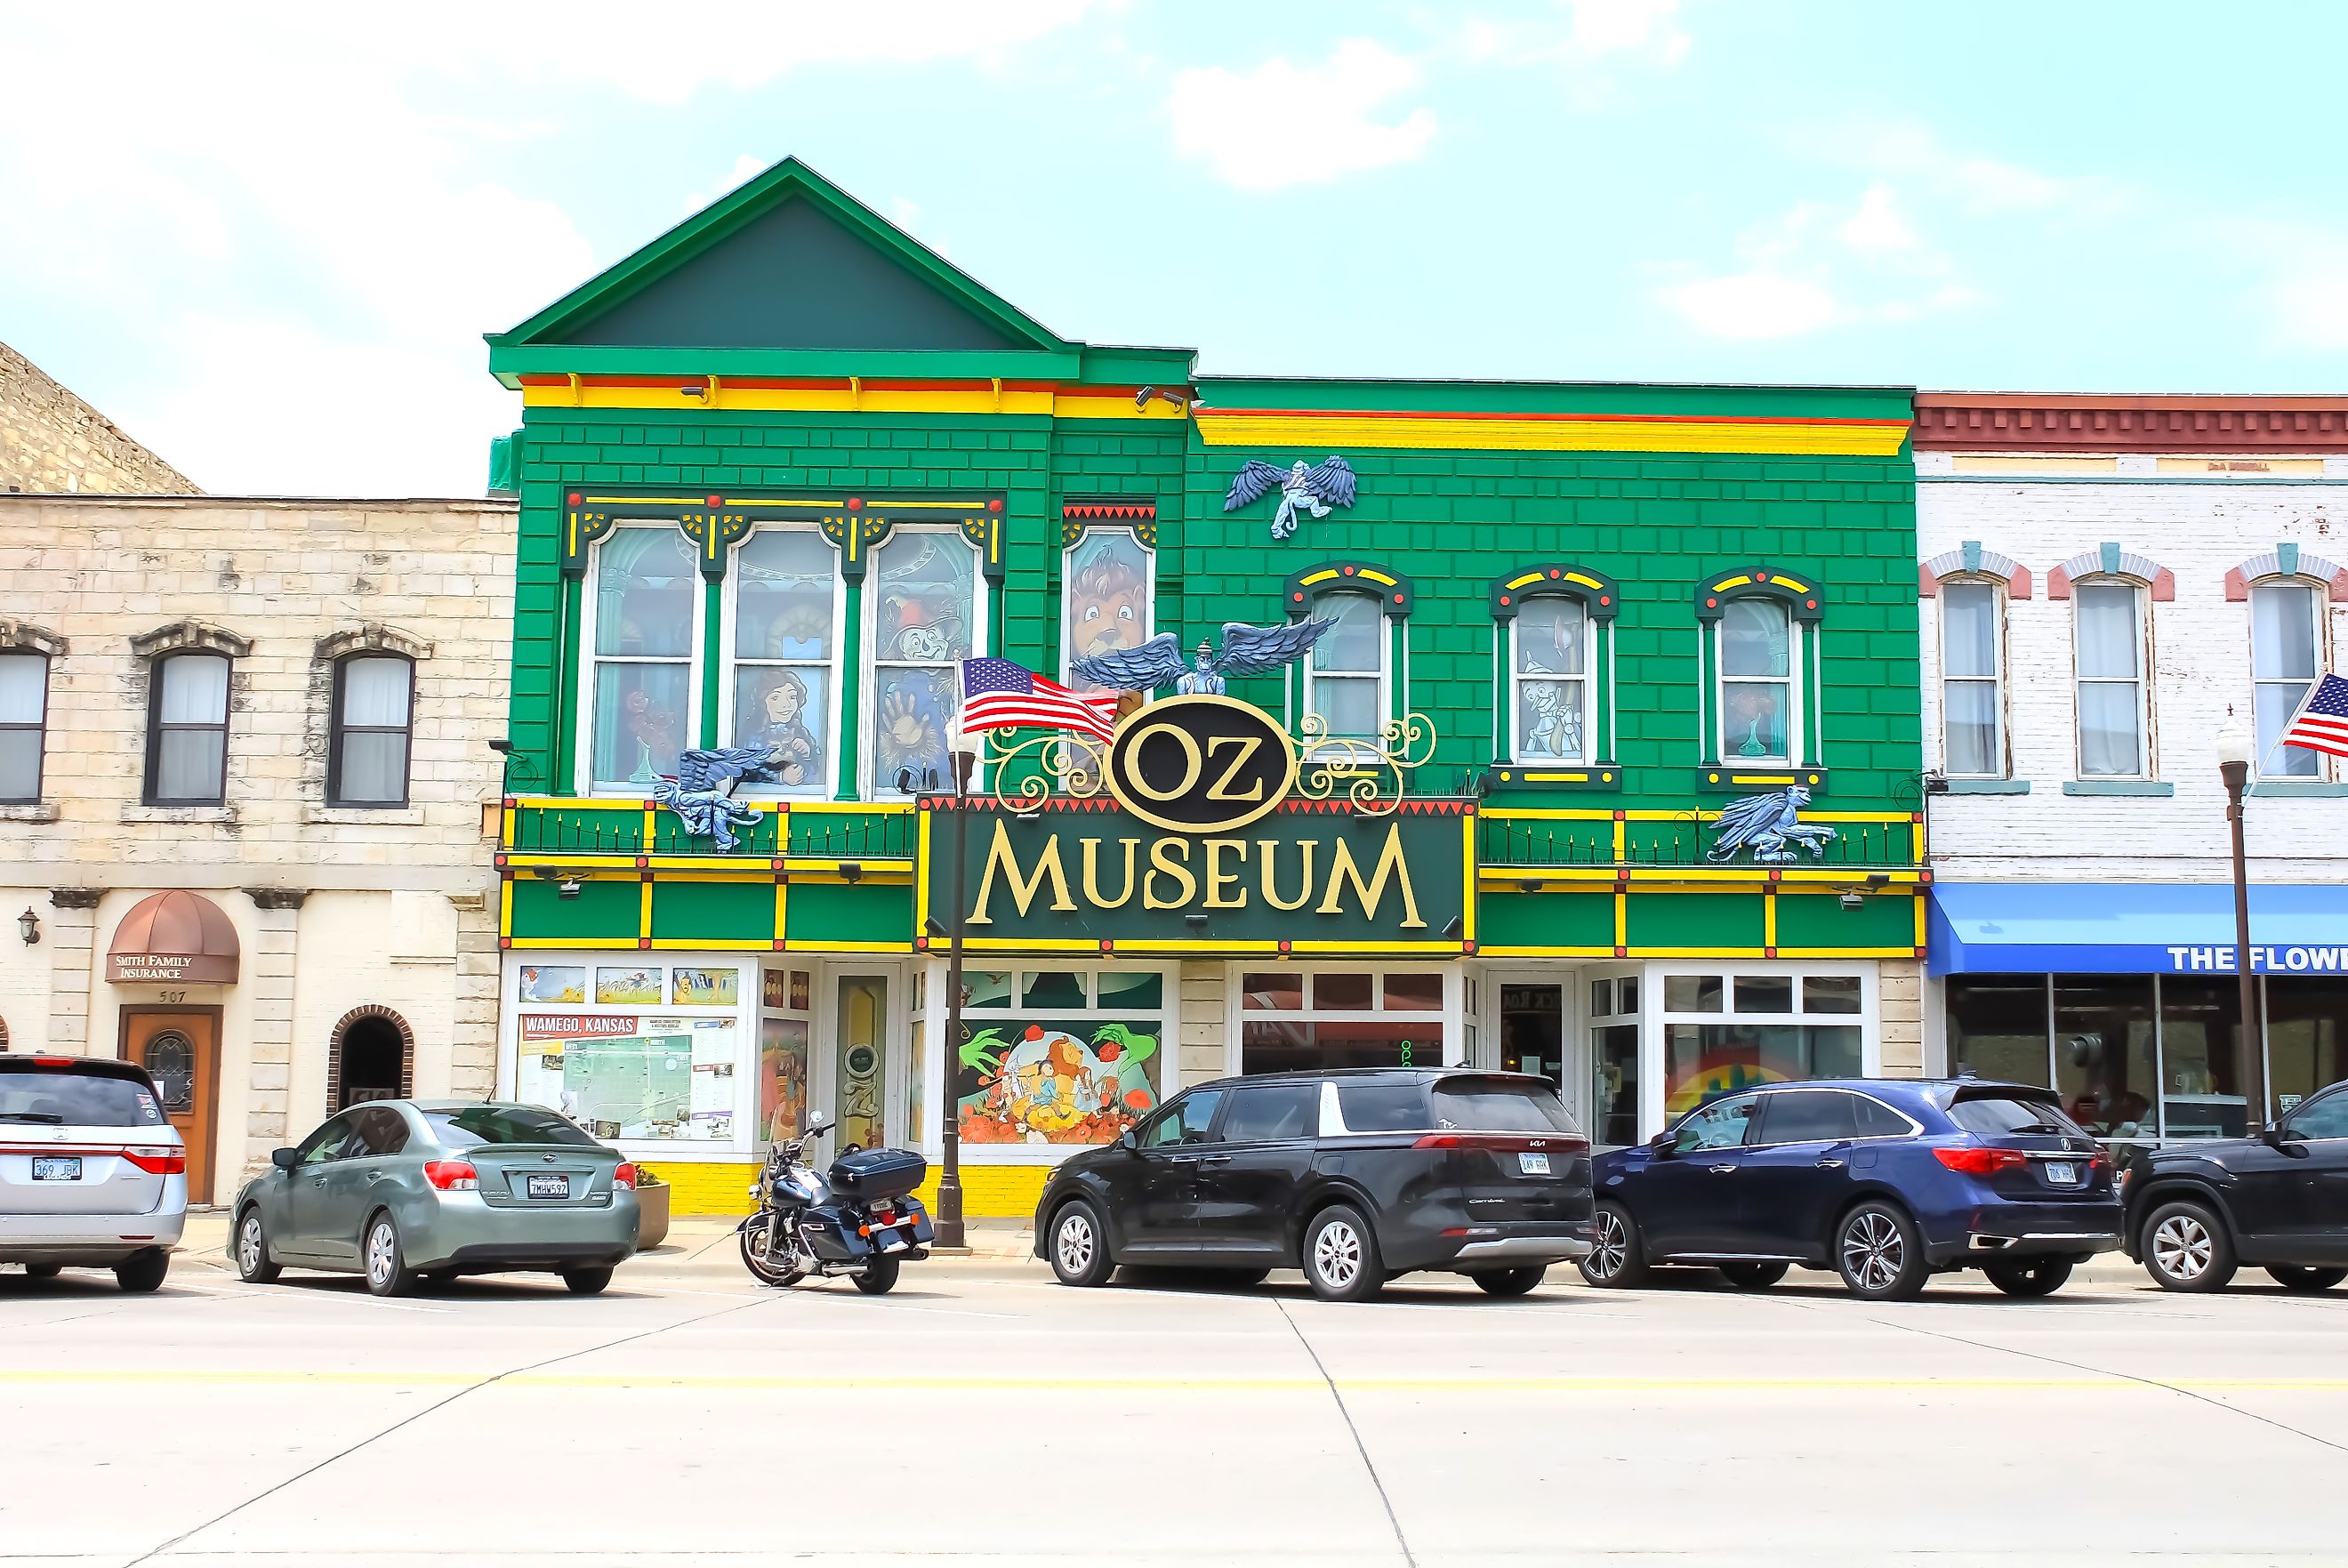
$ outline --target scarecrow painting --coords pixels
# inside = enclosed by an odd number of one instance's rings
[[[961,1048],[957,1116],[961,1139],[969,1143],[1091,1145],[1110,1143],[1156,1107],[1148,1065],[1158,1051],[1158,1038],[1112,1022],[1088,1026],[1090,1037],[1056,1025],[1011,1023],[975,1031]]]

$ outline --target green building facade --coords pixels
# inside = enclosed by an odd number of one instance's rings
[[[1913,501],[1907,389],[1202,377],[1190,350],[1104,347],[1062,340],[794,161],[784,162],[491,343],[491,369],[523,396],[523,424],[497,457],[521,500],[510,749],[501,846],[505,1090],[564,1107],[675,1180],[681,1209],[736,1209],[768,1132],[816,1106],[841,1116],[846,1138],[938,1146],[942,1107],[956,1117],[970,1213],[1025,1213],[1053,1160],[1116,1132],[1186,1083],[1304,1063],[1461,1062],[1545,1072],[1601,1143],[1639,1138],[1712,1088],[1764,1078],[1921,1068],[1915,1006],[1923,883]],[[1117,765],[1042,729],[993,733],[966,800],[952,799],[957,659],[990,655],[1078,686],[1071,661],[1178,633],[1182,647],[1311,617],[1332,623],[1301,661],[1229,682],[1229,696],[1273,720],[1291,770],[1220,822],[1189,808],[1241,790],[1213,770],[1245,743],[1210,736],[1204,773],[1128,789]],[[661,802],[694,749],[753,748],[770,777],[738,782],[730,848]],[[946,1043],[944,963],[959,855],[967,960],[963,1037]],[[1182,772],[1164,724],[1184,711],[1245,725],[1228,705],[1165,706],[1126,707]],[[1291,510],[1281,487],[1231,505],[1251,460],[1314,487]],[[1777,831],[1724,844],[1720,813]]]

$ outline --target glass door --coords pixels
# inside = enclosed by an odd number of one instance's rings
[[[882,1147],[889,1140],[891,976],[885,974],[841,973],[837,975],[834,1016],[833,1099],[839,1130],[832,1140],[835,1149]]]
[[[1567,1109],[1579,1124],[1588,1122],[1588,1105],[1582,1056],[1571,1015],[1573,976],[1551,971],[1539,975],[1501,975],[1495,985],[1498,1034],[1497,1064],[1501,1069],[1544,1077],[1555,1087]]]
[[[1639,1141],[1639,1096],[1641,975],[1636,971],[1589,979],[1589,1113],[1585,1124],[1593,1147],[1623,1147]]]

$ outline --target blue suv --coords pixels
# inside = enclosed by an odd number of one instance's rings
[[[1697,1108],[1648,1144],[1603,1153],[1594,1163],[1593,1251],[1579,1264],[1589,1284],[1611,1288],[1643,1284],[1652,1265],[1715,1266],[1742,1288],[1766,1288],[1795,1265],[1838,1271],[1852,1295],[1876,1300],[1914,1297],[1931,1274],[1978,1266],[2007,1295],[2040,1297],[2060,1287],[2076,1263],[2120,1245],[2121,1212],[2109,1158],[2044,1088],[1971,1079],[1929,1081],[1863,1079],[1778,1084],[1725,1095]]]

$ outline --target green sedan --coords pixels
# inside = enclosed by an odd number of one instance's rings
[[[297,1147],[274,1150],[271,1170],[245,1182],[235,1202],[228,1248],[241,1278],[252,1283],[273,1282],[285,1266],[362,1274],[372,1294],[393,1296],[464,1274],[517,1271],[556,1272],[577,1295],[599,1293],[635,1247],[639,1217],[634,1166],[561,1117],[542,1108],[502,1102],[382,1100],[356,1106],[328,1119]]]

